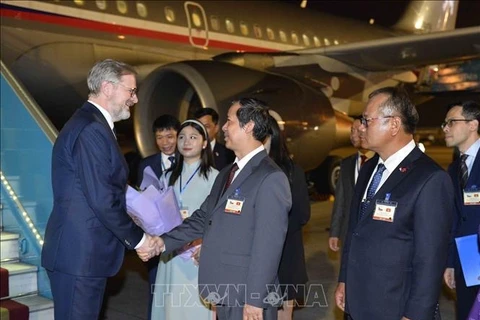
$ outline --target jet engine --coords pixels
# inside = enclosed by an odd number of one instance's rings
[[[164,65],[151,72],[140,85],[139,102],[135,109],[134,120],[134,132],[137,145],[141,154],[147,156],[157,151],[151,126],[155,118],[166,113],[176,116],[181,121],[192,117],[196,110],[205,107],[213,108],[219,113],[221,126],[225,123],[227,111],[233,101],[242,97],[254,97],[266,102],[273,112],[285,134],[288,147],[296,162],[306,170],[313,169],[324,161],[332,149],[349,144],[350,119],[343,115],[334,111],[329,100],[322,93],[295,80],[281,75],[246,68],[225,62],[195,60]],[[218,138],[224,140],[221,133]]]

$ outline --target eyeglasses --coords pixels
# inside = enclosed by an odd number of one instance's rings
[[[132,99],[135,94],[136,96],[138,92],[138,88],[134,87],[136,88],[131,88],[126,86],[121,83],[115,82],[111,82],[113,83],[121,86],[127,89],[130,92],[130,96]]]
[[[446,121],[445,121],[441,124],[441,128],[444,129],[446,127],[451,128],[455,122],[469,122],[474,120],[472,119],[450,119]]]
[[[361,124],[367,128],[368,128],[368,126],[369,122],[375,120],[380,119],[393,118],[396,116],[392,116],[376,117],[366,118],[362,116],[359,120],[360,120]]]

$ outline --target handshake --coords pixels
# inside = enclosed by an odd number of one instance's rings
[[[150,259],[164,251],[164,242],[162,238],[158,236],[153,236],[146,234],[146,237],[144,243],[140,247],[136,249],[137,254],[142,261],[146,262]]]

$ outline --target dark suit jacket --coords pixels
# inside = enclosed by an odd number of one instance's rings
[[[460,156],[449,166],[448,171],[453,182],[455,193],[455,209],[452,237],[450,244],[449,252],[448,267],[461,268],[459,262],[454,238],[474,234],[478,231],[478,227],[480,224],[480,206],[465,206],[463,200],[463,189],[460,187],[459,180],[460,162],[461,164]],[[473,185],[480,189],[480,149],[476,156],[466,185],[466,189],[470,189]]]
[[[292,207],[289,213],[288,225],[288,229],[283,250],[278,273],[280,283],[283,285],[291,285],[305,284],[308,280],[308,276],[306,270],[304,250],[302,228],[310,218],[310,202],[306,180],[304,171],[296,164],[294,168],[291,187],[292,199]],[[296,293],[293,286],[289,286],[287,298],[291,299],[303,297],[303,292]]]
[[[223,144],[219,143],[216,139],[214,150],[213,148],[214,167],[218,170],[220,171],[227,166],[232,163],[235,159],[235,154],[231,150],[226,148]]]
[[[363,166],[356,184],[346,242],[344,246],[339,281],[346,283],[346,311],[356,320],[380,319],[385,320],[398,320],[403,316],[417,320],[429,320],[433,319],[441,287],[443,274],[446,264],[448,244],[454,206],[452,197],[453,189],[450,176],[433,161],[416,147],[398,166],[377,192],[370,204],[364,217],[358,221],[361,202],[369,180],[378,162],[378,154]],[[388,192],[391,200],[397,203],[393,222],[377,221],[372,218],[377,200],[384,200]]]
[[[137,186],[140,186],[142,182],[143,178],[143,172],[146,167],[149,166],[151,167],[157,176],[157,178],[159,178],[163,175],[162,158],[161,153],[156,153],[141,160],[138,167],[137,182]]]
[[[245,303],[264,308],[272,307],[265,299],[271,290],[278,292],[277,288],[266,287],[278,283],[277,274],[288,222],[288,214],[292,202],[290,188],[286,176],[268,156],[266,152],[262,151],[251,159],[241,171],[227,190],[221,195],[231,167],[227,167],[219,173],[209,195],[199,210],[197,210],[178,227],[164,236],[167,253],[174,251],[194,239],[203,238],[199,269],[199,292],[203,298],[220,297],[214,301],[220,304],[234,306],[236,302],[241,305]],[[245,198],[241,214],[231,214],[224,211],[228,198],[234,194],[237,189],[241,198]]]
[[[117,273],[122,264],[125,248],[133,250],[143,236],[143,231],[134,224],[126,212],[125,194],[128,172],[127,165],[107,121],[96,107],[87,102],[79,109],[65,125],[58,136],[53,148],[52,163],[52,182],[54,198],[54,206],[46,227],[45,238],[42,254],[42,265],[48,270],[88,277],[109,277]]]
[[[330,237],[337,237],[341,239],[342,243],[344,242],[349,220],[350,207],[355,185],[355,173],[358,156],[358,152],[342,160],[340,168],[340,172],[335,191],[335,199],[332,212],[330,228]]]

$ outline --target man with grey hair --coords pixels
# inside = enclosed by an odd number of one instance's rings
[[[355,320],[380,319],[386,320],[411,319],[434,320],[442,282],[442,277],[447,258],[447,251],[454,207],[452,182],[447,173],[415,146],[413,135],[418,119],[418,113],[405,92],[400,88],[386,87],[374,91],[370,96],[362,116],[360,129],[363,148],[374,151],[378,154],[365,164],[359,175],[351,207],[349,227],[343,251],[339,281],[335,296],[337,306],[348,313],[350,318]]]
[[[136,74],[132,67],[121,62],[108,59],[95,64],[88,75],[89,99],[71,118],[65,125],[59,134],[53,148],[52,161],[52,183],[54,198],[54,206],[46,227],[45,240],[42,252],[42,265],[47,271],[50,280],[54,304],[55,319],[69,320],[97,319],[101,308],[107,278],[116,274],[122,265],[125,249],[136,249],[144,255],[150,257],[159,253],[156,239],[144,234],[142,230],[131,220],[126,211],[125,195],[128,173],[128,168],[117,143],[114,128],[114,122],[130,118],[130,109],[137,101]]]

